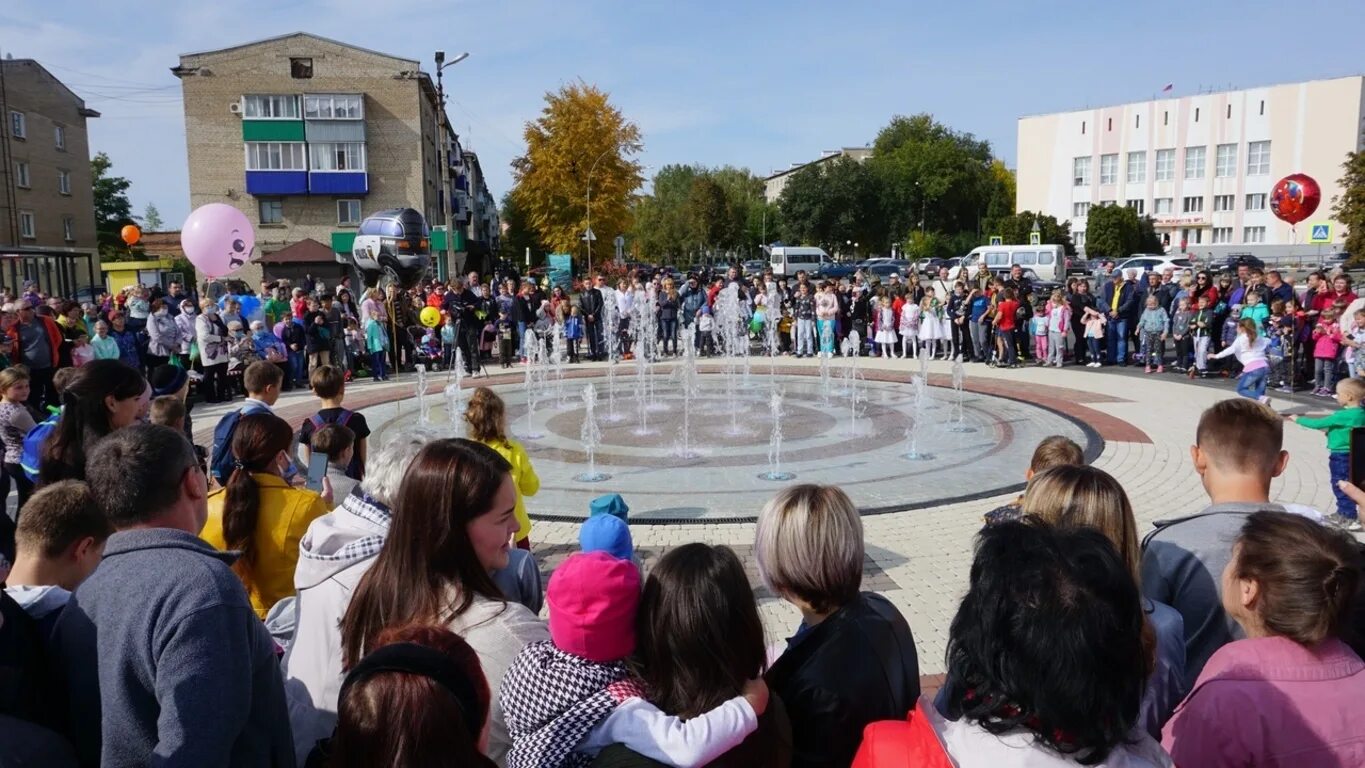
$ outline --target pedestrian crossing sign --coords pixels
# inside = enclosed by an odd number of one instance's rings
[[[1310,234],[1309,243],[1330,243],[1332,239],[1332,224],[1328,223],[1315,223],[1310,226]]]
[[[1030,245],[1039,245],[1041,244],[1039,232],[1030,232]]]
[[[992,235],[989,239],[989,245],[994,246],[998,246],[1003,245],[1003,237],[999,235]]]

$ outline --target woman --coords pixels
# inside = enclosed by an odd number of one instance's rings
[[[1059,526],[1088,526],[1103,532],[1119,553],[1140,589],[1141,550],[1135,520],[1129,499],[1119,482],[1102,470],[1087,465],[1068,465],[1050,468],[1032,477],[1023,498],[1021,512]],[[1183,682],[1185,674],[1184,621],[1172,606],[1143,598],[1143,607],[1148,622],[1143,628],[1144,654],[1154,666],[1143,695],[1138,725],[1156,740],[1160,738],[1161,728],[1185,693]]]
[[[348,675],[339,700],[339,720],[335,735],[310,758],[306,766],[320,768],[409,768],[414,765],[435,768],[493,768],[496,764],[483,754],[487,744],[487,725],[493,697],[475,651],[456,634],[438,626],[410,626],[388,629],[378,637],[376,650],[364,658]]]
[[[763,627],[742,563],[729,547],[692,543],[670,550],[654,565],[644,585],[636,615],[634,669],[644,685],[648,700],[669,715],[691,719],[742,693],[745,683],[761,674],[766,664]],[[759,728],[740,745],[709,765],[715,768],[748,766],[777,768],[790,765],[792,757],[792,728],[780,698],[771,695],[766,712],[759,718]],[[605,749],[593,763],[593,768],[642,768],[661,765],[619,745]]]
[[[361,304],[359,317],[362,324],[373,318],[377,320],[381,325],[387,322],[387,311],[379,289],[375,287],[370,287],[364,292]]]
[[[115,430],[130,425],[146,413],[150,402],[151,388],[140,372],[117,360],[97,360],[84,365],[62,394],[63,409],[56,427],[44,442],[40,457],[39,486],[70,479],[85,480],[85,456],[98,440]]]
[[[525,509],[524,497],[536,495],[540,488],[540,481],[524,448],[519,442],[509,438],[505,402],[488,387],[479,387],[472,394],[465,411],[465,419],[469,426],[469,437],[491,448],[509,463],[516,488],[515,515],[519,526],[514,538],[515,545],[522,549],[530,550],[529,534],[532,525]]]
[[[359,322],[360,316],[359,311],[349,290],[342,288],[336,292],[336,306],[341,314],[342,326],[344,329],[347,319],[354,318]]]
[[[516,532],[515,488],[507,461],[485,445],[465,439],[443,439],[427,444],[416,457],[402,482],[388,536],[373,565],[362,577],[341,623],[343,663],[349,669],[375,647],[383,629],[415,623],[440,624],[461,635],[477,652],[491,688],[498,688],[510,664],[526,643],[549,640],[545,625],[523,605],[507,602],[488,574],[509,564],[510,537]],[[511,745],[499,703],[492,706],[488,755],[497,761]]]
[[[550,309],[552,318],[554,323],[562,325],[569,314],[569,300],[561,286],[556,285],[552,290],[550,300]]]
[[[1244,629],[1247,639],[1235,640],[1216,651],[1201,672],[1193,689],[1164,728],[1163,743],[1179,766],[1284,765],[1313,766],[1365,766],[1365,722],[1358,717],[1359,703],[1365,699],[1365,662],[1342,642],[1360,579],[1360,557],[1357,543],[1345,533],[1284,512],[1256,512],[1248,517],[1233,547],[1233,555],[1222,575],[1221,591],[1224,610]]]
[[[662,354],[678,355],[677,341],[678,319],[680,300],[677,290],[669,279],[663,292],[659,297],[656,311],[659,323],[658,334],[659,339],[662,343]],[[777,322],[774,316],[773,322]]]
[[[179,304],[179,313],[173,318],[179,331],[181,343],[176,355],[179,367],[189,370],[192,364],[192,358],[198,359],[198,347],[196,335],[196,324],[197,314],[193,301],[186,299]]]
[[[918,272],[912,272],[908,279],[907,294],[907,300],[912,302],[918,304],[923,300],[925,291]]]
[[[143,363],[137,337],[128,325],[126,317],[122,312],[112,310],[109,314],[110,329],[108,334],[118,343],[121,361],[139,371],[143,370]]]
[[[170,316],[163,300],[158,298],[150,303],[150,315],[147,319],[146,330],[148,335],[147,360],[148,370],[153,370],[161,365],[168,364],[172,358],[180,353],[182,344],[185,340],[174,318]]]
[[[233,434],[232,451],[237,460],[224,488],[208,494],[208,519],[199,536],[221,551],[235,550],[242,553],[232,567],[245,586],[253,607],[263,619],[277,601],[294,593],[294,572],[299,556],[300,542],[310,523],[329,511],[328,502],[316,492],[292,486],[282,477],[290,463],[289,451],[293,442],[293,432],[286,421],[270,413],[259,412],[241,416]]]
[[[287,390],[291,389],[290,372],[288,361],[287,349],[282,340],[271,331],[263,320],[256,320],[251,323],[252,339],[255,354],[261,359],[276,365],[281,371],[284,383],[282,389]]]
[[[835,486],[797,485],[778,493],[762,510],[757,521],[755,552],[760,577],[772,592],[801,611],[803,621],[765,677],[772,691],[785,702],[794,735],[794,766],[846,765],[852,760],[867,723],[882,719],[900,719],[914,707],[920,691],[917,655],[910,627],[894,606],[879,594],[859,591],[864,561],[863,530],[860,515],[846,494]]]
[[[228,400],[226,381],[226,372],[230,356],[228,345],[229,335],[227,326],[219,316],[217,306],[211,299],[202,299],[201,304],[201,313],[194,321],[195,334],[203,375],[201,388],[206,403],[216,403]]]
[[[366,298],[362,305],[363,324],[366,342],[366,351],[370,354],[372,375],[375,382],[388,380],[386,361],[386,355],[391,345],[387,328],[387,317],[384,303],[380,299],[378,288],[372,288],[366,291]]]
[[[1207,296],[1209,300],[1209,307],[1216,307],[1219,296],[1218,288],[1214,285],[1211,273],[1207,270],[1201,270],[1196,274],[1192,291],[1191,306],[1197,306],[1199,298]]]
[[[1088,361],[1086,353],[1086,344],[1084,336],[1084,326],[1085,308],[1097,308],[1095,297],[1090,292],[1090,285],[1085,279],[1075,280],[1074,289],[1069,293],[1068,301],[1071,312],[1071,331],[1074,337],[1074,345],[1073,359],[1078,365]]]

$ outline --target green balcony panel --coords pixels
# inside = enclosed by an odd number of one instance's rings
[[[353,246],[356,236],[356,231],[339,231],[331,233],[331,244],[332,248],[335,253],[349,256],[353,250]]]
[[[303,121],[281,120],[243,120],[243,140],[247,142],[263,142],[267,141],[286,142],[305,142],[305,126]]]

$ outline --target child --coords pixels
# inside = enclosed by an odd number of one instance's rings
[[[95,323],[95,338],[90,342],[94,352],[94,359],[120,359],[121,353],[117,340],[109,335],[109,326],[106,321],[100,320]]]
[[[365,326],[364,330],[366,351],[370,354],[371,372],[375,382],[385,381],[389,379],[387,371],[386,355],[390,347],[390,341],[384,324],[372,313],[365,321]]]
[[[516,487],[516,498],[514,512],[519,527],[514,539],[516,547],[530,550],[529,533],[532,525],[525,509],[524,497],[534,495],[539,491],[540,481],[525,450],[519,442],[510,438],[508,434],[506,408],[502,399],[488,387],[478,387],[471,396],[465,412],[465,418],[469,426],[469,439],[483,443],[501,455],[511,466],[511,475]]]
[[[1251,317],[1238,321],[1238,334],[1232,344],[1218,353],[1211,355],[1209,359],[1220,359],[1234,354],[1242,366],[1242,371],[1239,376],[1237,390],[1239,395],[1257,400],[1263,404],[1269,404],[1269,398],[1264,395],[1269,366],[1266,354],[1268,341],[1259,335],[1259,325]]]
[[[441,329],[441,347],[442,365],[448,370],[453,366],[458,341],[456,319],[455,315],[448,314]]]
[[[1176,344],[1176,358],[1172,368],[1178,372],[1184,372],[1185,368],[1189,363],[1192,346],[1191,328],[1194,316],[1190,309],[1190,300],[1188,295],[1178,298],[1176,311],[1172,314],[1171,331]]]
[[[1314,347],[1313,354],[1315,365],[1315,388],[1313,394],[1322,397],[1333,397],[1336,374],[1337,358],[1341,347],[1342,335],[1337,320],[1339,315],[1335,308],[1323,310],[1319,321],[1313,330]]]
[[[166,426],[179,432],[184,431],[184,423],[186,415],[185,403],[179,395],[169,394],[155,397],[151,404],[149,412],[149,420],[151,424]]]
[[[1039,366],[1046,365],[1048,361],[1048,318],[1042,301],[1035,303],[1033,316],[1030,320],[1030,328],[1034,344],[1035,364]]]
[[[569,317],[564,322],[564,334],[567,344],[569,362],[576,364],[578,360],[578,341],[583,338],[584,329],[579,306],[572,306]]]
[[[1240,317],[1252,319],[1258,323],[1258,327],[1265,330],[1270,312],[1268,306],[1262,302],[1262,298],[1259,292],[1248,290],[1246,294],[1246,303],[1242,308]]]
[[[515,329],[506,311],[500,311],[497,323],[497,330],[499,342],[500,360],[503,368],[508,368],[512,366],[516,349],[514,333]]]
[[[1345,356],[1351,378],[1355,378],[1360,374],[1360,369],[1365,366],[1360,366],[1361,354],[1360,350],[1365,348],[1365,309],[1361,309],[1354,312],[1353,321],[1343,337],[1342,344],[1346,349]]]
[[[0,481],[0,489],[5,492],[3,498],[8,496],[10,483],[16,483],[18,493],[16,515],[22,510],[33,489],[33,483],[23,469],[21,465],[25,437],[36,424],[33,413],[26,404],[30,391],[29,369],[21,364],[0,371],[0,436],[4,443],[3,477]],[[6,563],[13,562],[14,550],[14,526],[8,514],[0,514],[0,554]]]
[[[336,509],[358,484],[357,480],[349,476],[348,472],[353,459],[356,440],[356,432],[340,423],[330,423],[322,426],[313,432],[309,445],[312,452],[323,453],[329,458],[324,483],[323,495],[330,498],[330,507]]]
[[[1314,418],[1303,416],[1288,417],[1303,427],[1326,432],[1329,455],[1329,467],[1332,488],[1337,500],[1337,512],[1328,520],[1353,532],[1360,532],[1363,528],[1357,517],[1357,505],[1339,487],[1340,482],[1350,480],[1350,447],[1352,430],[1365,427],[1365,408],[1360,407],[1365,394],[1365,381],[1356,377],[1341,380],[1336,386],[1335,397],[1342,408],[1324,417]]]
[[[1092,307],[1085,307],[1083,315],[1084,334],[1089,358],[1086,367],[1097,368],[1102,367],[1100,347],[1104,336],[1107,319],[1105,315]]]
[[[302,424],[299,429],[300,455],[300,467],[307,467],[310,458],[312,433],[328,424],[338,424],[349,428],[354,436],[354,449],[347,467],[347,476],[357,481],[364,479],[367,450],[367,439],[371,432],[364,415],[341,407],[345,397],[345,380],[343,371],[338,367],[323,365],[310,375],[310,386],[314,394],[320,401],[320,409]]]
[[[420,352],[432,362],[433,366],[437,361],[441,359],[442,351],[441,344],[437,332],[434,328],[429,328],[424,331],[420,345]]]
[[[879,355],[885,359],[889,359],[892,355],[892,350],[897,341],[896,318],[888,296],[882,296],[878,301],[874,318],[875,324],[875,341],[880,347]]]
[[[306,292],[301,288],[294,288],[292,292],[292,298],[290,302],[290,308],[292,316],[295,322],[302,324],[304,316],[308,308],[306,296]]]
[[[921,307],[913,301],[907,301],[902,308],[899,319],[899,328],[901,347],[901,358],[916,358],[918,353],[917,344],[918,333],[921,321]]]
[[[1047,313],[1048,361],[1058,368],[1062,367],[1068,332],[1070,328],[1071,318],[1071,310],[1061,290],[1054,290],[1051,296]]]
[[[1195,360],[1193,365],[1188,372],[1190,378],[1207,373],[1208,350],[1210,345],[1211,330],[1215,320],[1211,309],[1209,296],[1205,294],[1198,298],[1198,308],[1192,319],[1191,334],[1193,339]]]
[[[1146,307],[1140,317],[1137,328],[1141,341],[1141,346],[1145,367],[1145,373],[1149,374],[1153,372],[1153,362],[1156,362],[1156,373],[1164,373],[1164,342],[1167,336],[1169,319],[1165,311],[1161,309],[1158,297],[1153,295],[1147,298]]]
[[[17,555],[6,581],[5,591],[37,622],[44,641],[50,638],[59,616],[77,586],[89,576],[100,562],[106,541],[113,532],[112,526],[95,502],[85,482],[67,480],[50,484],[33,495],[17,525]]]
[[[941,307],[932,287],[926,287],[924,296],[920,303],[921,315],[918,336],[919,340],[925,348],[925,353],[929,355],[930,360],[936,359],[937,350],[937,342],[942,338],[940,321]]]
[[[84,334],[80,334],[75,340],[71,353],[73,366],[78,368],[95,359],[95,353],[89,342],[89,337]]]
[[[1297,384],[1299,355],[1299,332],[1305,316],[1296,297],[1292,296],[1283,302],[1283,310],[1277,324],[1277,330],[1281,337],[1282,349],[1284,357],[1282,364],[1282,392],[1293,393]]]
[[[704,356],[712,356],[715,352],[713,334],[715,321],[710,306],[704,305],[697,310],[697,323],[698,343]]]
[[[736,746],[757,728],[757,719],[767,707],[768,691],[761,679],[746,682],[742,694],[690,719],[667,715],[645,698],[642,683],[635,678],[626,660],[635,649],[635,619],[641,593],[641,575],[632,563],[602,551],[572,554],[552,575],[547,591],[550,640],[532,643],[522,648],[503,678],[501,701],[512,744],[507,765],[555,768],[586,764],[605,747],[617,742],[640,754],[669,765],[699,766],[709,763]]]

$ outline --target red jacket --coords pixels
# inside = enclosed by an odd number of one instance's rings
[[[35,314],[34,322],[42,325],[46,331],[51,353],[51,367],[55,368],[58,364],[60,347],[63,340],[63,336],[57,323],[50,317]],[[10,360],[28,365],[28,361],[22,358],[22,346],[19,328],[20,324],[16,322],[8,331],[10,347]]]
[[[924,704],[922,699],[904,721],[885,721],[873,722],[865,727],[863,741],[850,768],[952,768],[952,763],[923,710]]]

